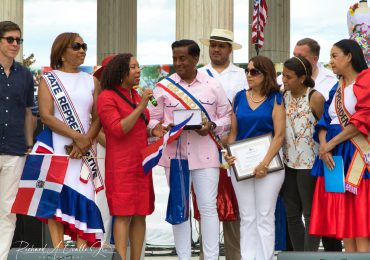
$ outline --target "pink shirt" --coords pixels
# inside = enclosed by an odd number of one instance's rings
[[[227,96],[219,82],[206,74],[198,71],[197,75],[193,82],[189,84],[181,79],[176,73],[169,77],[178,83],[194,96],[203,106],[207,111],[211,119],[216,125],[215,131],[218,136],[224,131],[228,131],[230,127],[231,108]],[[185,130],[181,135],[179,139],[166,147],[158,164],[165,167],[170,167],[170,159],[175,158],[178,141],[181,145],[178,153],[178,158],[181,150],[181,157],[188,160],[190,170],[215,167],[219,167],[219,153],[216,145],[209,135],[205,136],[201,136],[193,130]],[[173,110],[185,109],[180,102],[158,86],[154,91],[154,96],[159,104],[156,107],[152,106],[149,107],[150,117],[149,127],[154,127],[160,120],[164,120],[163,125],[167,125],[173,122]]]

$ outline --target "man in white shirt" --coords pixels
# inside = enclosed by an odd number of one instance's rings
[[[320,46],[317,41],[310,38],[305,38],[298,41],[293,51],[293,56],[301,56],[307,59],[311,63],[312,67],[312,77],[316,83],[314,88],[322,94],[326,101],[329,97],[329,93],[332,88],[338,80],[334,74],[331,70],[327,69],[321,64],[318,63],[319,59],[320,51]],[[282,85],[282,75],[280,75],[277,80],[280,85]]]
[[[209,54],[211,62],[205,66],[199,69],[199,70],[207,73],[219,81],[226,93],[231,104],[237,92],[244,89],[248,88],[245,73],[243,69],[234,65],[230,60],[230,56],[233,50],[240,49],[242,46],[240,44],[233,42],[233,32],[222,29],[213,29],[209,39],[201,39],[200,42],[209,47]],[[240,259],[240,219],[237,220],[223,221],[224,242],[225,248],[225,254],[226,260]],[[221,175],[219,180],[222,180]]]
[[[320,46],[317,41],[310,38],[305,38],[298,41],[293,51],[293,56],[301,56],[307,59],[311,63],[313,71],[312,72],[312,77],[315,81],[315,86],[314,88],[318,91],[324,96],[325,100],[328,100],[330,91],[335,84],[336,84],[338,80],[334,73],[328,69],[326,69],[323,65],[318,63],[320,52]],[[325,251],[342,251],[342,246],[341,241],[334,238],[322,237],[322,240]],[[278,77],[278,83],[282,82],[282,75]]]

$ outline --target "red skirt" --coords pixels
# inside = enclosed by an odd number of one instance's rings
[[[312,235],[332,237],[339,239],[361,237],[370,237],[370,179],[362,179],[357,196],[349,192],[339,193],[325,192],[324,176],[318,176],[312,206],[309,233]]]

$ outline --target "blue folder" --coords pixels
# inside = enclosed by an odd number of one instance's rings
[[[324,165],[324,171],[325,191],[328,192],[336,192],[343,193],[345,192],[344,171],[343,164],[343,160],[342,156],[333,156],[333,159],[335,163],[334,169],[332,170],[331,170],[327,167],[325,163],[323,163]]]

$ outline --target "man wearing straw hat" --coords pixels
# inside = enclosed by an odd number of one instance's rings
[[[243,69],[234,65],[230,60],[230,56],[233,50],[237,50],[242,48],[241,45],[233,41],[233,32],[225,29],[213,29],[209,38],[205,39],[200,39],[201,43],[209,47],[209,55],[211,62],[198,70],[204,71],[219,81],[226,93],[231,104],[235,95],[235,94],[241,90],[248,88],[245,74]],[[220,220],[223,220],[224,243],[225,247],[225,254],[226,260],[240,259],[240,220],[238,216],[237,204],[231,182],[225,171],[220,171],[219,192],[219,197],[225,192],[230,193],[224,198],[234,197],[233,201],[227,199],[228,207],[222,207],[222,205],[218,204]],[[229,209],[234,208],[231,219],[229,213],[221,214],[220,207]],[[220,185],[224,185],[223,189],[220,189]],[[228,215],[229,217],[227,218],[221,215]],[[229,189],[225,189],[226,185]]]

